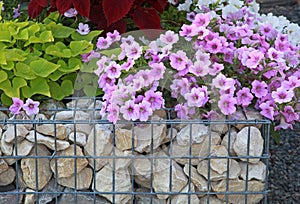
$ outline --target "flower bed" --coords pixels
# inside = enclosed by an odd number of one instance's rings
[[[229,121],[187,120],[183,121],[170,118],[172,110],[157,110],[148,122],[136,122],[120,121],[115,125],[106,120],[101,119],[97,111],[100,107],[101,101],[95,98],[77,98],[67,104],[67,108],[61,107],[58,102],[55,107],[37,115],[33,118],[21,118],[22,113],[17,118],[5,119],[5,114],[1,111],[3,119],[1,123],[3,132],[1,137],[0,176],[0,186],[10,186],[16,190],[0,192],[0,202],[10,199],[16,202],[19,200],[23,203],[47,202],[64,203],[76,202],[81,203],[85,200],[98,203],[163,203],[171,201],[175,203],[204,203],[208,202],[250,203],[267,202],[268,149],[270,121],[264,120],[233,120]],[[54,104],[50,102],[46,106]]]

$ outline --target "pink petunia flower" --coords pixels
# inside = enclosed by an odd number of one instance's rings
[[[148,102],[144,100],[142,102],[138,104],[136,109],[137,117],[140,121],[147,121],[150,115],[152,115],[153,112],[151,108],[151,104]]]
[[[13,104],[9,107],[9,109],[12,113],[16,115],[20,113],[20,111],[23,107],[24,104],[22,100],[18,98],[13,97],[12,100],[13,100]]]
[[[144,100],[148,102],[150,105],[151,109],[155,110],[158,109],[162,108],[164,105],[164,100],[162,96],[162,93],[160,92],[155,92],[152,90],[150,90],[145,92],[145,96]]]
[[[76,9],[75,8],[71,8],[65,12],[64,15],[66,17],[70,18],[75,17],[78,13]]]
[[[252,99],[254,98],[252,94],[250,93],[250,89],[246,87],[243,87],[242,89],[237,92],[237,105],[247,106],[251,104]]]
[[[267,95],[268,91],[267,88],[267,84],[265,82],[261,82],[257,80],[255,80],[251,83],[252,87],[251,91],[257,98],[261,98]]]
[[[89,25],[87,24],[79,23],[78,29],[76,31],[81,35],[87,35],[90,31]]]
[[[137,104],[133,103],[135,102],[131,100],[130,101],[126,101],[124,105],[120,108],[120,113],[122,113],[125,120],[132,120],[134,121],[138,119]]]
[[[36,114],[38,114],[39,110],[39,107],[38,107],[40,103],[41,102],[35,101],[33,101],[33,100],[29,98],[30,99],[27,99],[25,104],[24,104],[23,108],[28,116]]]
[[[260,114],[269,119],[274,120],[274,112],[275,114],[274,108],[268,100],[267,102],[260,104],[259,107],[261,109]]]
[[[199,13],[197,14],[196,14],[195,18],[192,23],[198,27],[202,26],[204,27],[208,26],[209,23],[211,18],[210,13]]]
[[[199,88],[193,87],[190,93],[186,93],[184,96],[184,97],[187,101],[187,105],[190,107],[203,107],[206,103],[208,100],[207,91],[207,87],[203,87]]]
[[[176,110],[177,116],[179,119],[186,119],[190,118],[188,116],[188,108],[186,104],[177,104],[174,108],[175,112]]]
[[[110,44],[111,46],[111,41],[106,38],[102,37],[99,37],[97,41],[97,45],[96,43],[97,48],[101,50],[101,49],[105,49],[109,48]]]
[[[121,38],[121,37],[120,33],[116,30],[115,29],[113,33],[109,32],[105,35],[107,35],[107,40],[111,42],[109,43],[113,43],[120,40]]]
[[[108,77],[111,79],[118,78],[121,74],[121,66],[114,61],[110,62],[108,66],[105,68],[105,72],[106,72]]]
[[[272,97],[274,100],[276,102],[280,104],[290,102],[294,96],[294,94],[293,90],[288,90],[282,87],[278,87],[276,91],[272,91]]]
[[[218,106],[223,114],[225,115],[229,115],[234,113],[236,111],[236,107],[234,106],[237,104],[237,100],[233,97],[231,96],[233,95],[222,95],[220,98],[219,102],[218,100]]]
[[[185,52],[180,50],[181,51],[175,52],[177,53],[172,53],[169,58],[170,60],[170,64],[174,69],[179,70],[177,71],[183,70],[185,69],[188,62],[188,59]]]
[[[297,114],[292,106],[286,106],[285,105],[284,110],[285,111],[281,112],[284,117],[286,121],[286,122],[291,123],[295,121],[299,120],[299,111]]]
[[[165,43],[166,44],[173,44],[177,42],[178,42],[179,38],[178,34],[175,34],[174,31],[172,31],[168,30],[165,34],[161,34],[160,37],[161,42]]]

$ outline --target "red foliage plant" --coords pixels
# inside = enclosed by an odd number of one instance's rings
[[[28,14],[31,18],[35,18],[46,8],[50,8],[49,12],[58,10],[59,14],[64,14],[68,9],[73,8],[77,10],[79,14],[86,17],[98,26],[98,29],[103,30],[107,32],[110,31],[117,30],[121,33],[125,33],[127,26],[127,24],[124,18],[127,17],[131,18],[136,25],[140,29],[161,29],[160,16],[159,18],[158,12],[162,13],[164,9],[167,4],[167,0],[50,0],[50,2],[47,0],[31,0],[28,6]]]

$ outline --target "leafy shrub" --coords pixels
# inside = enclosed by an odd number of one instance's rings
[[[35,18],[45,10],[46,7],[50,11],[54,11],[58,10],[60,14],[64,14],[67,11],[72,8],[76,9],[80,15],[87,17],[95,24],[97,25],[98,29],[103,30],[106,32],[115,30],[116,28],[120,33],[124,33],[126,31],[126,27],[133,22],[139,29],[160,29],[161,27],[160,18],[158,12],[162,13],[164,9],[167,4],[167,0],[125,0],[127,1],[114,0],[52,0],[49,6],[48,0],[31,0],[28,7],[28,13],[30,17]]]
[[[91,52],[94,46],[92,40],[102,32],[98,31],[93,31],[84,36],[80,35],[74,28],[67,27],[61,24],[55,23],[60,15],[56,12],[50,14],[43,23],[39,23],[31,21],[17,22],[19,21],[6,21],[0,23],[0,79],[1,101],[6,105],[11,104],[11,98],[16,97],[23,99],[38,95],[47,96],[55,99],[60,100],[67,96],[73,94],[73,83],[76,77],[77,72],[80,68],[82,64],[81,55]]]

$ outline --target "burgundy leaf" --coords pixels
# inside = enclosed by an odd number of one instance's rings
[[[37,0],[37,3],[42,7],[47,7],[48,5],[48,0]]]
[[[90,0],[73,0],[73,3],[74,7],[78,12],[80,14],[83,16],[84,16],[88,17],[90,12]]]
[[[167,4],[167,0],[146,0],[147,4],[148,3],[159,12],[161,13],[163,12],[165,7]]]
[[[160,18],[156,10],[152,8],[147,8],[139,7],[139,8],[135,10],[133,15],[133,19],[136,25],[141,29],[161,29]]]
[[[36,0],[32,0],[29,2],[28,9],[28,16],[32,18],[35,18],[42,12],[43,8],[43,7],[38,4]]]
[[[101,5],[91,5],[90,13],[88,18],[94,23],[97,24],[99,24],[99,21],[103,21],[103,25],[104,23],[106,26],[106,21],[104,15],[103,10]]]
[[[104,13],[107,20],[107,26],[109,26],[113,23],[116,22],[124,17],[129,11],[134,1],[135,0],[103,0],[102,3]]]
[[[64,12],[65,12],[69,9],[73,7],[72,0],[56,0],[56,6],[60,14],[64,14]]]
[[[108,33],[109,32],[113,32],[114,30],[118,30],[120,34],[122,34],[126,32],[127,25],[125,21],[122,19],[112,24],[106,29]]]

